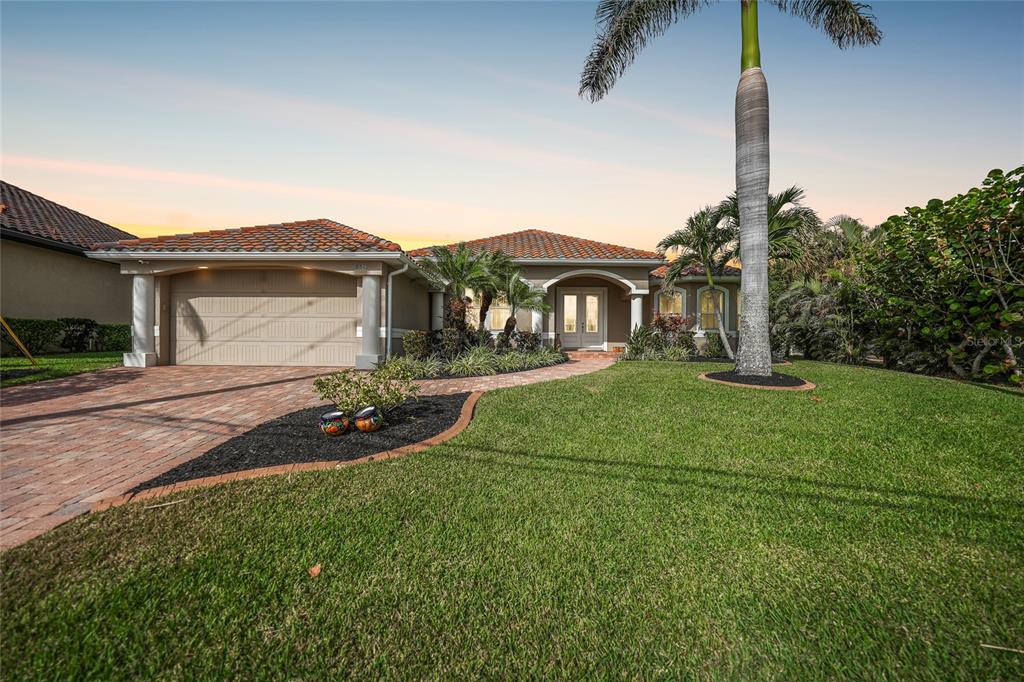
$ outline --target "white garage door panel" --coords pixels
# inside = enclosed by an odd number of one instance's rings
[[[344,366],[354,364],[360,344],[355,332],[362,313],[354,278],[327,272],[298,270],[209,270],[176,275],[172,282],[173,341],[175,362],[179,364],[278,365],[305,365]]]

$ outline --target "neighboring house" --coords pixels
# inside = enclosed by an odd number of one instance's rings
[[[65,317],[88,318],[101,323],[129,323],[131,319],[131,282],[121,276],[118,266],[86,258],[84,253],[95,243],[134,238],[131,234],[77,212],[13,185],[0,181],[0,314],[7,318],[54,319]]]
[[[404,252],[398,244],[329,220],[316,220],[97,244],[91,258],[120,264],[122,273],[133,276],[134,352],[125,356],[128,365],[192,364],[352,366],[369,369],[390,352],[400,352],[400,336],[410,329],[440,329],[445,295],[432,289],[417,267],[417,261],[430,256],[430,248]],[[694,315],[711,301],[703,272],[688,273],[672,291],[661,291],[664,258],[657,253],[533,229],[465,242],[474,251],[502,250],[520,263],[523,279],[547,291],[552,311],[548,316],[521,310],[519,324],[569,348],[604,350],[624,346],[632,327],[649,321],[656,312]],[[738,270],[715,279],[731,333],[736,329]],[[495,332],[502,327],[508,312],[498,301],[485,321]],[[698,315],[697,320],[713,327],[713,315]]]

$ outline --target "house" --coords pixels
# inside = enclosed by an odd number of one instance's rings
[[[93,319],[97,322],[127,324],[131,318],[131,282],[121,276],[118,266],[86,257],[85,253],[94,243],[135,238],[130,234],[6,182],[0,181],[0,314],[7,318],[54,319],[65,317]]]
[[[371,368],[388,354],[401,352],[401,336],[408,330],[441,328],[445,294],[432,289],[416,264],[431,254],[430,248],[404,252],[398,244],[330,220],[315,220],[96,244],[89,257],[119,265],[122,273],[133,277],[133,352],[125,355],[127,365],[180,364],[349,366]],[[688,272],[671,291],[662,288],[665,260],[659,253],[532,229],[464,242],[473,251],[503,250],[521,265],[523,279],[548,292],[550,315],[520,311],[519,327],[539,332],[550,342],[557,339],[564,348],[604,350],[625,346],[631,328],[650,320],[658,312],[697,316],[705,329],[714,327],[714,316],[709,314],[712,293],[699,269]],[[731,270],[715,284],[732,334],[736,330],[739,271]],[[484,321],[496,334],[508,316],[498,301]]]

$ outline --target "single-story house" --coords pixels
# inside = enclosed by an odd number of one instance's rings
[[[133,352],[125,355],[125,363],[134,367],[164,364],[353,366],[370,369],[389,353],[401,353],[401,335],[415,329],[441,328],[445,294],[432,289],[417,264],[432,253],[429,248],[406,252],[393,242],[327,219],[307,221],[103,243],[91,250],[90,258],[117,264],[133,281]],[[547,291],[550,315],[520,311],[519,327],[536,331],[567,349],[608,350],[625,345],[631,328],[650,321],[657,312],[695,316],[702,329],[714,328],[706,279],[699,268],[687,273],[671,291],[662,289],[665,258],[654,252],[532,229],[465,242],[472,251],[504,251],[521,265],[523,279]],[[730,334],[737,330],[739,271],[731,270],[715,281],[725,311]],[[497,301],[485,322],[495,333],[502,328],[508,312]]]
[[[6,318],[52,319],[65,318],[88,318],[104,324],[128,324],[131,320],[131,282],[121,275],[118,265],[85,257],[85,252],[95,243],[134,238],[131,234],[6,182],[0,181],[0,313]]]

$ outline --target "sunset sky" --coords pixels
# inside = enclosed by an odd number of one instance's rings
[[[576,96],[578,73],[594,36],[593,4],[581,2],[518,3],[2,3],[2,173],[5,180],[141,236],[327,217],[397,241],[406,248],[535,227],[648,249],[695,210],[734,190],[733,107],[739,60],[739,8],[729,1],[699,12],[652,44],[604,101],[592,105]],[[1024,4],[1013,2],[881,2],[873,4],[885,37],[881,46],[841,51],[806,23],[765,6],[760,10],[762,59],[771,94],[772,191],[799,184],[822,217],[846,212],[873,224],[905,208],[976,186],[991,167],[1009,168],[1024,162]]]

